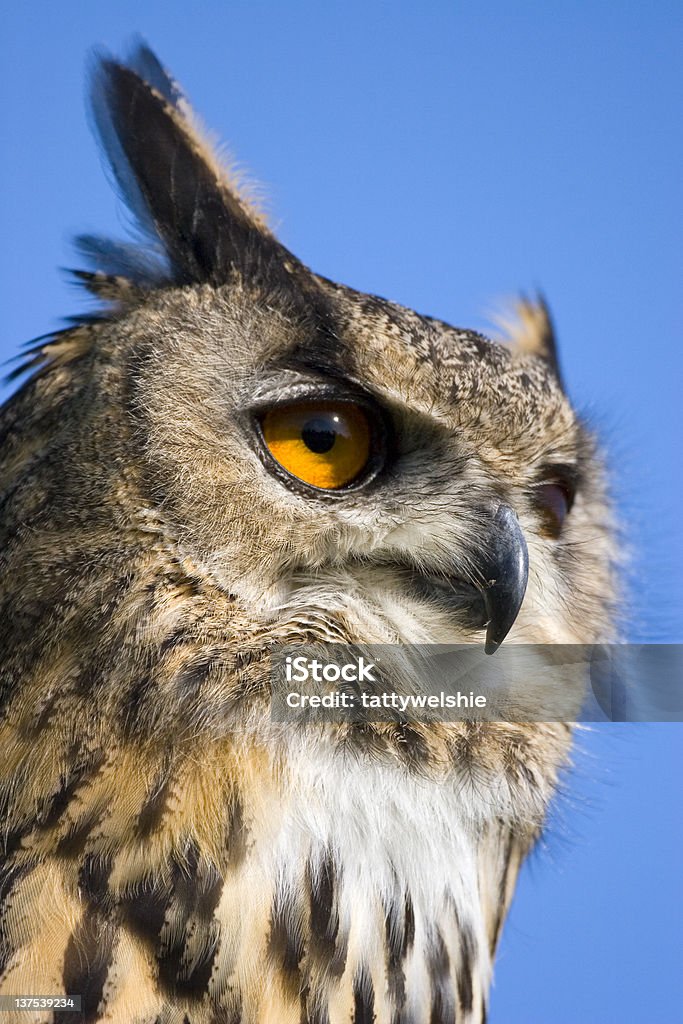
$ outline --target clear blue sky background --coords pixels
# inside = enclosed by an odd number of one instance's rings
[[[681,159],[683,8],[675,0],[563,2],[398,2],[187,2],[38,3],[26,0],[3,14],[0,190],[3,330],[0,358],[84,306],[55,269],[75,262],[67,241],[72,231],[121,231],[123,219],[100,168],[83,110],[84,59],[93,43],[120,51],[132,33],[142,32],[183,84],[205,120],[256,179],[267,185],[268,205],[284,241],[299,257],[326,275],[464,326],[486,327],[486,312],[498,298],[540,285],[548,295],[558,324],[565,372],[573,398],[593,418],[610,452],[619,507],[633,554],[631,640],[681,641],[681,382],[683,378]],[[683,725],[596,726],[580,737],[578,759],[545,845],[525,871],[502,945],[491,1010],[491,1024],[668,1024],[683,1019],[681,806]]]

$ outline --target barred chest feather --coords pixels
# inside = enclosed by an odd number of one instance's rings
[[[262,749],[215,743],[159,767],[142,751],[112,750],[68,781],[37,827],[17,844],[3,920],[10,953],[2,991],[41,991],[83,996],[84,1020],[165,1024],[169,1022],[255,1024],[370,1022],[381,1024],[441,1024],[483,1021],[495,943],[530,834],[503,823],[504,806],[480,799],[452,772],[436,780],[393,763],[375,762],[300,736],[273,758]]]

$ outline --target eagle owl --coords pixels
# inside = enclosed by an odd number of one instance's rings
[[[78,242],[87,267],[75,275],[99,299],[98,311],[35,343],[21,369],[31,373],[1,412],[2,845],[0,993],[80,996],[81,1014],[37,1009],[16,1019],[154,1024],[441,1024],[484,1021],[494,952],[521,862],[537,837],[571,742],[568,724],[491,721],[282,724],[270,713],[270,662],[276,647],[312,643],[432,644],[591,643],[613,636],[613,545],[603,472],[592,438],[563,391],[549,315],[542,300],[521,301],[509,339],[495,341],[317,276],[286,250],[207,145],[179,88],[143,44],[127,63],[101,58],[91,79],[94,119],[117,186],[136,218],[140,237],[135,245],[86,236]]]

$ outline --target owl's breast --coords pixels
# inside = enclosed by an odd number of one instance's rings
[[[192,1022],[216,1019],[275,1022],[368,1020],[419,1022],[481,1019],[490,977],[492,950],[527,838],[513,839],[514,829],[483,815],[455,773],[429,779],[397,764],[343,754],[335,744],[300,735],[276,752],[233,740],[201,745],[160,762],[145,752],[113,748],[68,785],[38,827],[23,836],[10,861],[2,917],[7,956],[1,991],[40,991],[81,995],[90,1020],[154,1022],[181,1006]]]

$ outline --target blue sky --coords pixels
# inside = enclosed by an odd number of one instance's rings
[[[681,473],[682,287],[681,142],[683,10],[677,3],[586,2],[378,3],[157,2],[113,4],[15,4],[3,17],[0,195],[3,320],[0,359],[15,354],[20,343],[55,326],[59,317],[83,309],[83,300],[58,274],[57,267],[75,264],[68,237],[79,230],[121,233],[126,222],[104,176],[83,112],[85,54],[96,43],[120,52],[133,33],[143,34],[181,81],[205,121],[264,190],[271,216],[287,246],[318,272],[464,326],[486,328],[487,313],[503,297],[540,286],[547,294],[558,326],[565,377],[575,402],[592,419],[607,447],[631,570],[630,640],[681,641]],[[491,1024],[671,1024],[683,1004],[679,957],[683,912],[680,850],[683,725],[597,726],[584,735],[545,845],[525,871],[503,942],[493,997]]]

